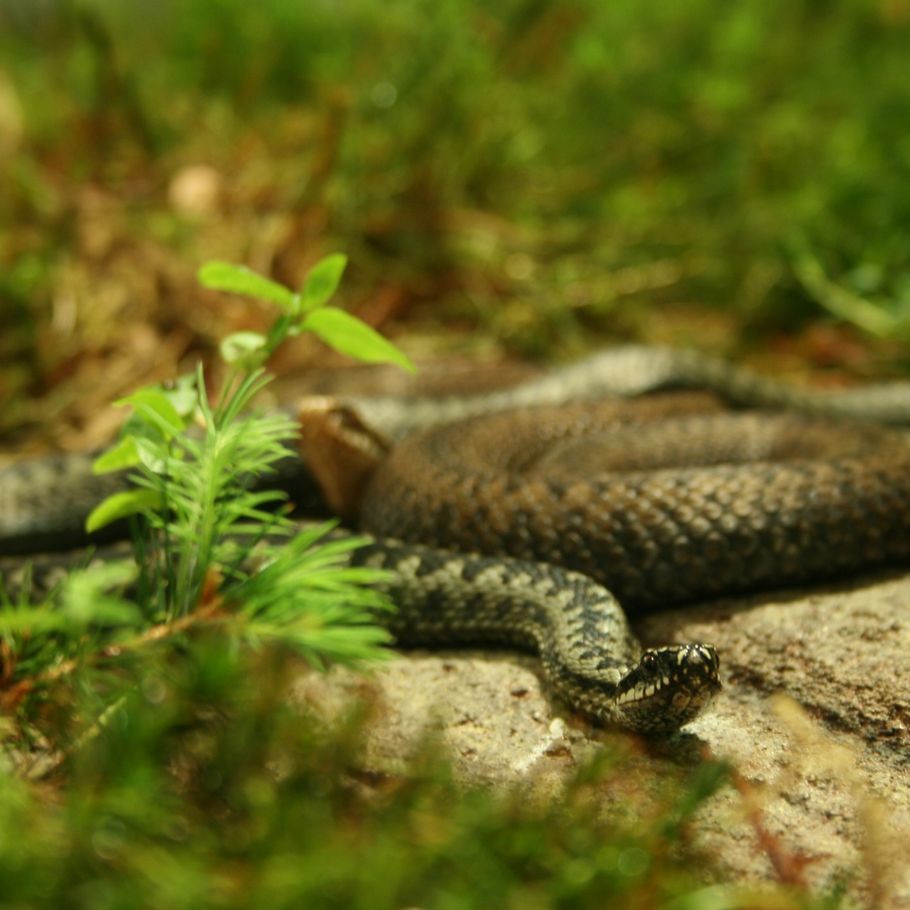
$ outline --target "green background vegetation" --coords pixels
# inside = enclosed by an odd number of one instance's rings
[[[475,331],[498,351],[563,358],[606,340],[637,338],[708,343],[737,354],[799,330],[832,308],[882,335],[905,338],[910,297],[910,143],[906,53],[910,36],[910,5],[904,0],[646,4],[546,0],[296,3],[5,0],[0,9],[0,151],[5,186],[0,198],[0,293],[5,384],[37,395],[65,376],[83,401],[98,380],[94,357],[148,342],[136,325],[171,339],[158,355],[164,359],[208,350],[226,328],[255,317],[214,305],[194,288],[195,267],[210,257],[242,262],[294,287],[322,253],[344,249],[352,263],[346,286],[349,305],[383,331],[445,335],[432,350],[477,346]],[[891,347],[868,363],[841,334],[816,333],[797,354],[820,363],[874,373],[905,359]],[[23,406],[2,418],[15,431],[41,413]],[[187,168],[208,168],[200,183]]]
[[[198,264],[214,258],[243,263],[295,288],[324,253],[342,249],[351,259],[342,294],[348,308],[419,356],[458,352],[560,359],[606,342],[634,339],[694,343],[799,372],[803,364],[861,376],[902,371],[910,317],[909,0],[754,0],[640,4],[594,0],[413,0],[286,3],[282,0],[0,0],[0,431],[8,446],[93,446],[111,434],[105,405],[139,384],[172,377],[200,357],[209,364],[225,334],[268,325],[266,308],[199,290]],[[240,905],[262,887],[273,905],[327,894],[323,906],[605,906],[748,906],[748,896],[700,890],[712,863],[695,859],[680,819],[712,789],[682,773],[671,795],[637,828],[596,817],[569,798],[566,810],[522,808],[471,794],[447,822],[454,798],[443,771],[415,771],[379,794],[356,797],[356,743],[343,732],[320,739],[312,723],[286,719],[277,694],[251,692],[246,673],[214,648],[190,651],[175,665],[139,667],[124,690],[121,712],[86,749],[75,748],[39,789],[10,779],[0,794],[0,903],[123,906]],[[94,715],[75,684],[69,698],[48,706],[42,729],[73,707],[73,744]],[[809,906],[810,898],[779,893],[767,906]],[[282,366],[320,356],[303,341]],[[481,861],[487,892],[472,886],[469,872]],[[291,755],[289,772],[278,781],[266,770]],[[620,856],[648,856],[625,875]],[[374,891],[380,873],[391,877],[387,895]],[[669,904],[671,894],[692,894],[690,903]]]

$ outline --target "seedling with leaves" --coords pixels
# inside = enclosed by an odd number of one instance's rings
[[[128,578],[138,573],[136,607],[109,591],[120,578],[104,566],[91,566],[72,576],[59,591],[63,607],[59,622],[46,624],[46,606],[10,605],[0,619],[0,633],[20,656],[76,654],[71,647],[42,648],[26,631],[44,630],[58,640],[79,632],[79,654],[98,660],[201,625],[222,625],[248,642],[278,641],[305,655],[313,663],[381,658],[388,634],[374,624],[375,611],[389,608],[387,601],[370,586],[384,577],[380,571],[347,566],[347,554],[364,542],[357,537],[331,538],[332,523],[300,531],[283,508],[284,492],[264,488],[261,478],[273,473],[278,461],[290,456],[295,423],[286,415],[250,413],[252,402],[271,379],[264,369],[269,356],[288,338],[308,330],[339,351],[371,362],[390,362],[413,371],[409,358],[357,318],[328,304],[345,270],[345,256],[333,255],[316,264],[297,293],[244,268],[211,261],[200,270],[200,281],[208,288],[259,297],[275,304],[282,312],[267,333],[240,332],[225,339],[220,350],[230,369],[215,402],[210,404],[201,367],[169,388],[143,388],[118,403],[134,409],[119,442],[95,461],[96,472],[129,469],[134,488],[108,497],[88,517],[86,530],[93,531],[128,516],[134,531],[135,565]],[[32,679],[59,677],[59,669],[49,674],[31,660]],[[119,604],[118,623],[111,623],[110,603]],[[85,620],[76,628],[70,620],[73,614]]]

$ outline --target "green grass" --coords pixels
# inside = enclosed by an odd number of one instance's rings
[[[820,910],[836,902],[771,887],[756,889],[721,885],[712,859],[693,846],[690,830],[693,815],[727,779],[727,769],[713,762],[678,771],[649,792],[624,782],[626,756],[605,749],[575,773],[558,799],[543,799],[525,785],[510,789],[457,785],[437,750],[429,745],[398,775],[363,764],[360,730],[363,718],[352,715],[327,724],[287,699],[287,682],[299,668],[271,650],[250,658],[225,649],[219,639],[203,637],[181,653],[145,657],[100,728],[43,781],[32,783],[5,772],[0,779],[0,905],[9,907],[138,908],[235,908],[255,906],[397,910],[408,905],[445,910],[460,908],[597,908],[607,906],[703,910],[754,907]],[[76,721],[94,713],[94,706],[75,697],[70,710]],[[604,795],[611,789],[624,793],[623,805],[612,808]]]
[[[694,1],[683,5],[515,0],[494,5],[455,0],[321,4],[197,2],[137,8],[108,0],[41,5],[9,2],[0,13],[5,77],[24,127],[6,155],[9,187],[0,204],[0,290],[10,310],[21,312],[19,335],[5,343],[24,359],[55,294],[104,295],[112,254],[84,221],[109,217],[124,246],[116,257],[182,250],[172,281],[212,254],[266,268],[293,285],[313,258],[308,243],[347,249],[358,266],[351,278],[354,301],[392,288],[400,319],[477,326],[517,350],[555,354],[588,345],[595,334],[636,335],[652,308],[681,303],[727,308],[744,336],[818,317],[833,297],[805,276],[807,260],[843,288],[885,311],[885,330],[904,333],[910,304],[910,253],[903,239],[910,214],[910,156],[903,132],[910,106],[904,63],[910,16],[903,1],[816,3]],[[218,219],[197,221],[170,208],[167,183],[183,165],[209,163],[228,183]],[[95,187],[111,208],[86,211],[76,188]],[[141,288],[155,306],[170,291]],[[84,283],[64,271],[86,267]]]

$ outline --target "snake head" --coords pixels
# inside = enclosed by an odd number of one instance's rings
[[[298,414],[300,432],[299,451],[310,472],[315,478],[329,507],[348,522],[356,521],[364,491],[377,467],[390,448],[389,442],[365,423],[354,409],[333,398],[325,396],[307,396],[300,402]]]
[[[636,666],[631,668],[619,682],[616,703],[618,718],[622,725],[644,733],[668,733],[692,721],[712,699],[721,688],[719,676],[719,659],[714,646],[700,644],[686,644],[645,650]]]

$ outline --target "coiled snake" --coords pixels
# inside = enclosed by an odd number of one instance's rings
[[[631,634],[623,610],[643,610],[717,595],[825,578],[910,557],[910,447],[899,433],[876,424],[910,421],[910,388],[904,383],[832,394],[797,390],[692,352],[621,347],[508,391],[444,400],[360,399],[309,402],[302,428],[305,459],[334,506],[378,538],[354,558],[396,571],[392,593],[400,606],[391,628],[402,644],[498,643],[539,652],[549,682],[568,703],[596,719],[649,732],[668,732],[690,721],[719,689],[717,653],[707,644],[691,644],[641,650]],[[104,490],[85,473],[86,459],[14,466],[0,473],[0,552],[27,549],[71,528]],[[677,386],[698,386],[717,392],[734,404],[777,409],[726,414],[705,397],[664,394],[622,404],[603,395],[632,395]],[[379,458],[383,435],[400,441]]]

